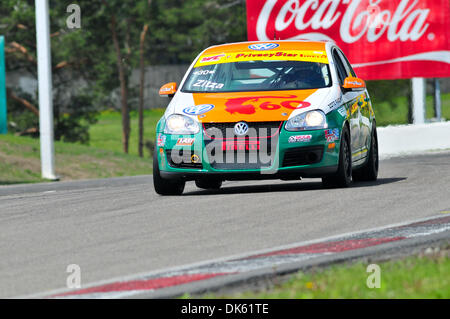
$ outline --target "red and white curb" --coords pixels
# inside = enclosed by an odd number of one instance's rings
[[[206,281],[213,278],[234,275],[295,262],[300,262],[321,256],[362,249],[387,243],[401,241],[406,239],[435,234],[450,230],[450,216],[436,217],[404,225],[393,226],[375,230],[346,235],[313,243],[296,245],[248,255],[244,257],[227,259],[182,267],[176,270],[166,271],[95,285],[75,290],[69,290],[39,297],[54,298],[117,298],[132,297],[139,294],[155,292],[165,288],[178,286],[195,282]]]

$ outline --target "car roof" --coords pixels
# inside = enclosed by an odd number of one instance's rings
[[[254,44],[263,43],[273,43],[280,45],[275,49],[271,50],[315,50],[325,51],[327,42],[325,41],[304,41],[300,40],[296,41],[288,40],[278,40],[276,41],[252,41],[233,43],[212,46],[206,49],[203,53],[205,55],[228,52],[248,51],[250,45]]]

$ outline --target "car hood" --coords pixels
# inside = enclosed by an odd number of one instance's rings
[[[218,93],[190,93],[178,92],[170,103],[166,112],[166,116],[175,113],[184,114],[195,118],[200,122],[236,122],[240,121],[253,122],[278,121],[284,121],[300,113],[314,109],[320,109],[327,113],[329,112],[329,102],[330,96],[333,96],[334,87],[319,89],[303,90],[269,91]]]

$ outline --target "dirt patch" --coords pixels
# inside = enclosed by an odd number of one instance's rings
[[[39,159],[31,158],[26,158],[14,155],[9,155],[2,152],[0,152],[0,159],[7,164],[14,166],[23,171],[28,170],[36,173],[40,172],[40,161]]]

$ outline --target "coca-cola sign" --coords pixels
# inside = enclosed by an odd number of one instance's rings
[[[258,40],[265,41],[277,39],[302,39],[334,41],[345,53],[354,67],[359,77],[369,80],[378,79],[393,79],[419,77],[450,77],[450,0],[247,0],[248,37],[250,41]]]

